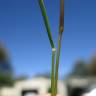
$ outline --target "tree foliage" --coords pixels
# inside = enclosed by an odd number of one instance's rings
[[[0,46],[0,87],[3,86],[5,86],[12,85],[13,79],[12,75],[13,75],[12,67],[10,63],[10,61],[7,54],[6,49],[5,51],[4,47]]]
[[[81,77],[92,76],[96,76],[96,56],[94,56],[91,58],[91,62],[90,63],[86,63],[86,62],[81,60],[77,62],[76,63],[74,67],[73,72],[72,71],[71,76],[77,76]]]
[[[92,58],[90,64],[88,67],[89,67],[89,71],[91,76],[96,76],[96,56],[95,56],[93,57]]]

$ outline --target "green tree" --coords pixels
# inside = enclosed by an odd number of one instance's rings
[[[8,55],[4,47],[0,44],[0,88],[4,86],[9,86],[13,84],[13,77],[12,79],[13,75],[13,72],[10,62]]]
[[[90,76],[96,76],[96,56],[93,56],[90,63],[88,67],[89,68]]]
[[[79,77],[83,77],[88,76],[88,71],[87,64],[82,60],[78,61],[77,61],[74,68],[72,74],[71,72],[71,76],[74,76],[77,77],[75,76]]]

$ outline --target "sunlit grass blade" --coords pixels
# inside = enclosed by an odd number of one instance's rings
[[[60,54],[61,46],[62,34],[64,30],[64,0],[60,0],[60,21],[59,30],[58,41],[58,45],[56,59],[56,63],[55,76],[55,81],[56,79],[55,84],[55,96],[57,93],[57,89],[58,85],[57,87],[58,83],[58,72],[59,68]]]
[[[50,42],[52,48],[54,48],[55,47],[53,41],[51,32],[48,20],[48,15],[47,17],[46,9],[44,3],[44,1],[43,0],[39,0],[39,3],[41,10],[44,21],[46,28],[47,32]]]
[[[52,66],[51,79],[51,94],[52,92],[51,96],[55,96],[55,75],[54,77],[55,73],[55,69],[54,71],[55,67],[55,55],[56,49],[54,49],[56,48],[52,49]]]

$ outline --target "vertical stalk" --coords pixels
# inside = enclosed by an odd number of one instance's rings
[[[54,63],[55,59],[55,55],[56,49],[54,47],[52,50],[52,65],[51,69],[52,67],[51,74],[51,94],[52,92],[51,96],[55,96],[55,83],[54,72],[55,70],[54,69],[55,65],[54,67],[55,61]]]
[[[59,29],[58,42],[57,54],[56,59],[56,63],[55,76],[55,81],[56,79],[55,84],[55,96],[57,93],[57,89],[58,85],[57,87],[58,83],[58,72],[59,68],[60,54],[61,46],[62,34],[64,30],[64,0],[60,0],[60,20]]]
[[[55,76],[55,96],[57,93],[57,89],[58,85],[57,87],[58,83],[58,75],[59,67],[60,55],[61,45],[62,33],[60,33],[58,37],[58,45],[56,58],[56,63]]]
[[[41,10],[44,21],[47,32],[49,40],[51,45],[52,51],[52,64],[51,77],[51,96],[54,96],[55,94],[55,88],[54,90],[55,86],[54,74],[55,75],[54,73],[55,69],[54,71],[54,66],[55,62],[54,64],[55,58],[55,51],[56,51],[52,37],[52,36],[49,24],[48,19],[48,17],[46,13],[46,9],[44,3],[44,1],[43,0],[39,0],[39,3]]]

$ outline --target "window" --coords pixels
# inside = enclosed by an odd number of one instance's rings
[[[37,96],[39,94],[37,89],[33,89],[31,90],[26,90],[22,91],[22,96]]]

